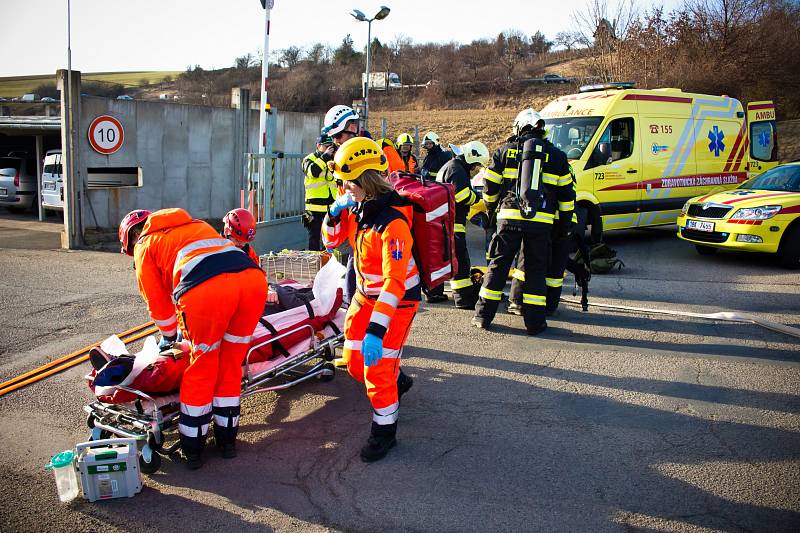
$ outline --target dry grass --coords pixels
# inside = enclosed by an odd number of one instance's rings
[[[82,81],[91,81],[117,83],[127,87],[138,87],[142,85],[140,81],[147,80],[149,84],[158,83],[168,76],[176,77],[183,71],[135,71],[133,72],[114,72],[82,73]],[[14,97],[31,92],[43,84],[56,82],[55,75],[38,75],[34,76],[6,77],[0,78],[0,97]]]
[[[415,127],[419,127],[420,138],[428,131],[434,131],[439,135],[443,146],[448,143],[461,144],[471,140],[481,140],[493,151],[511,134],[511,126],[518,111],[529,106],[540,109],[548,102],[529,101],[521,100],[518,108],[503,107],[492,109],[440,110],[372,111],[370,115],[370,131],[377,138],[381,132],[381,119],[386,118],[388,122],[388,136],[394,139],[402,132],[407,132],[413,135]],[[778,122],[778,136],[781,162],[800,159],[800,119]]]

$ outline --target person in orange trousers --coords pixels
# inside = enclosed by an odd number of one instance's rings
[[[209,224],[193,218],[183,209],[165,209],[152,213],[141,210],[131,212],[121,221],[119,233],[123,253],[134,257],[138,285],[149,312],[162,334],[160,349],[168,348],[176,339],[178,326],[192,347],[190,364],[183,376],[180,389],[179,437],[188,468],[195,469],[202,465],[202,454],[209,428],[213,420],[215,441],[225,459],[234,457],[240,410],[241,368],[252,334],[261,315],[267,298],[267,283],[265,275],[249,257],[229,240],[221,237]]]
[[[345,191],[330,207],[322,228],[324,245],[332,249],[348,239],[355,243],[354,256],[357,290],[350,304],[345,320],[345,340],[343,352],[350,375],[364,384],[373,410],[370,437],[360,453],[362,460],[369,462],[382,459],[395,444],[400,398],[413,384],[412,379],[400,371],[401,355],[420,301],[422,283],[412,255],[413,240],[410,228],[413,212],[412,205],[402,199],[381,174],[387,167],[386,156],[374,140],[354,137],[340,146],[335,155],[333,168],[335,177],[342,180]]]

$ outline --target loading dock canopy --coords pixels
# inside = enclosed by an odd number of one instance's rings
[[[8,135],[33,135],[60,132],[61,126],[61,122],[60,117],[22,116],[2,116],[0,119],[0,133]]]

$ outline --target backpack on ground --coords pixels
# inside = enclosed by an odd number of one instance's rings
[[[619,270],[626,265],[617,257],[617,252],[605,243],[599,243],[591,248],[589,253],[590,259],[591,274],[607,274],[615,268]],[[575,257],[575,261],[581,262],[581,255],[579,250]]]
[[[414,242],[412,252],[422,280],[423,290],[428,291],[451,279],[458,270],[458,266],[454,248],[454,239],[455,193],[453,184],[436,182],[419,175],[402,172],[393,172],[389,177],[390,182],[401,197],[413,204],[413,220],[409,221]]]

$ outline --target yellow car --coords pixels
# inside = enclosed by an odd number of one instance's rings
[[[677,221],[679,238],[694,243],[700,255],[710,255],[720,249],[757,252],[776,253],[782,265],[788,268],[800,268],[800,160],[773,168],[743,183],[735,189],[690,199],[684,206]]]

